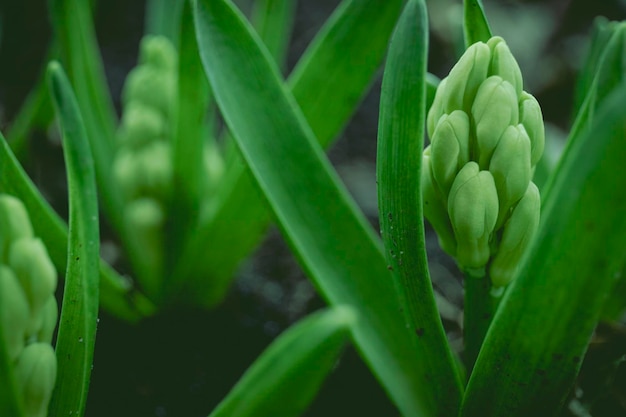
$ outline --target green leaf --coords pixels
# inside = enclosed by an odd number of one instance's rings
[[[508,290],[489,330],[467,388],[462,416],[505,416],[555,415],[562,405],[574,381],[605,300],[626,260],[626,219],[623,214],[626,210],[626,199],[620,190],[626,189],[626,176],[620,175],[626,155],[624,136],[626,132],[626,85],[621,85],[606,100],[599,110],[593,124],[569,150],[555,173],[551,199],[544,204],[537,240],[522,267],[520,275]]]
[[[297,0],[256,0],[254,3],[251,20],[259,35],[275,60],[281,68],[284,67],[287,52],[297,4]]]
[[[13,366],[13,362],[8,353],[4,341],[3,330],[0,326],[0,387],[3,387],[0,390],[0,415],[5,416],[23,417],[22,405],[19,399],[19,394],[16,389],[16,385],[14,379]]]
[[[202,0],[195,3],[196,29],[203,63],[222,114],[285,236],[307,272],[330,303],[334,305],[348,305],[354,308],[360,318],[354,328],[354,339],[364,357],[404,416],[428,416],[431,410],[418,394],[423,388],[424,375],[419,375],[421,362],[431,358],[418,358],[414,343],[418,337],[414,329],[407,329],[398,304],[398,296],[385,261],[379,241],[364,217],[348,194],[319,145],[293,97],[284,86],[273,60],[244,18],[229,1]]]
[[[344,0],[319,32],[300,60],[289,79],[288,84],[318,140],[324,147],[328,146],[347,122],[372,82],[385,54],[391,33],[402,8],[403,0]],[[226,291],[240,262],[258,245],[268,227],[270,215],[247,168],[235,153],[212,205],[203,218],[197,232],[185,249],[174,275],[182,281],[203,280],[193,288],[207,287],[204,291],[195,290],[190,296],[195,296],[201,304],[210,305],[220,300]],[[219,242],[219,250],[215,250],[215,242]]]
[[[167,37],[175,46],[179,41],[179,32],[186,29],[181,28],[181,14],[185,3],[188,3],[188,0],[147,0],[145,12],[144,34],[162,35]]]
[[[466,48],[475,43],[480,41],[485,42],[493,36],[487,19],[485,15],[483,6],[481,0],[463,0],[464,10],[464,25],[463,23],[465,46]]]
[[[84,413],[88,391],[94,352],[99,300],[99,238],[98,209],[94,167],[86,133],[76,99],[71,89],[69,81],[58,62],[53,62],[47,67],[52,98],[60,121],[68,180],[69,198],[69,223],[68,262],[56,346],[58,369],[56,386],[50,408],[53,415],[74,415],[81,417]]]
[[[105,78],[91,17],[90,3],[82,0],[49,0],[54,31],[57,38],[62,59],[75,92],[93,154],[100,199],[107,218],[119,236],[135,273],[141,282],[149,281],[146,277],[154,271],[154,267],[143,254],[136,236],[129,228],[123,217],[123,198],[112,172],[114,152],[115,132],[117,121]]]
[[[400,295],[400,302],[408,327],[415,330],[420,339],[415,348],[417,357],[426,359],[419,362],[417,374],[423,378],[419,391],[414,392],[429,409],[429,415],[455,415],[461,403],[462,387],[438,312],[433,293],[426,256],[421,190],[421,171],[425,124],[426,72],[428,49],[428,28],[426,8],[423,0],[409,0],[390,43],[382,86],[379,121],[377,160],[378,202],[380,213],[380,223],[387,262],[393,267],[393,276]]]
[[[225,398],[210,415],[210,417],[296,417],[302,415],[313,400],[324,380],[334,367],[348,338],[350,327],[354,325],[356,318],[354,311],[348,307],[336,307],[325,311],[315,313],[305,318],[279,336],[255,361]]]
[[[0,191],[16,196],[23,202],[29,213],[33,226],[36,235],[41,238],[47,248],[52,261],[59,272],[65,270],[67,263],[67,227],[65,223],[53,210],[29,178],[11,151],[4,137],[0,133]],[[100,304],[112,314],[127,321],[135,322],[154,313],[154,306],[141,294],[135,291],[124,278],[120,276],[109,266],[101,261],[100,270]]]

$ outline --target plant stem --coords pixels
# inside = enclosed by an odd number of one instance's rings
[[[464,322],[464,331],[465,351],[463,357],[466,369],[466,376],[470,375],[484,339],[493,318],[497,304],[490,293],[491,289],[491,283],[489,277],[485,275],[479,276],[469,271],[465,271]]]

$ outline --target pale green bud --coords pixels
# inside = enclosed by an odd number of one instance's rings
[[[436,232],[442,249],[452,256],[456,254],[456,243],[447,210],[445,200],[433,178],[432,174],[430,152],[430,146],[424,150],[421,171],[421,184],[424,215]]]
[[[445,115],[443,107],[444,103],[443,101],[444,97],[444,93],[439,93],[440,89],[442,91],[446,90],[447,78],[442,79],[437,88],[433,102],[431,106],[427,115],[426,126],[428,137],[432,138],[439,119]]]
[[[26,208],[20,200],[10,195],[4,194],[0,194],[0,262],[6,263],[8,257],[8,253],[10,245],[13,241],[22,238],[29,238],[33,236],[33,231]]]
[[[56,380],[57,369],[57,365],[55,353],[50,344],[44,343],[34,343],[25,347],[15,363],[14,374],[18,392],[21,394],[24,413],[24,417],[46,417],[49,404]]]
[[[506,43],[501,37],[495,36],[488,40],[487,44],[491,50],[491,63],[489,73],[489,75],[497,75],[508,82],[514,87],[515,91],[518,96],[522,93],[523,87],[523,83],[522,74],[518,64]]]
[[[4,265],[0,265],[0,322],[1,332],[4,340],[0,340],[0,343],[4,343],[8,354],[11,359],[15,360],[24,347],[27,329],[30,318],[30,310],[26,296],[17,278],[11,269]]]
[[[538,228],[540,213],[540,195],[538,190],[534,183],[530,182],[525,194],[514,209],[509,219],[504,226],[502,238],[495,256],[490,266],[490,275],[493,285],[497,287],[501,287],[510,283],[517,273],[523,256],[532,242]]]
[[[163,69],[145,65],[141,65],[133,69],[129,74],[124,85],[123,94],[124,105],[133,101],[137,101],[159,110],[163,116],[167,116],[171,114],[171,109],[176,97],[177,85],[176,74]]]
[[[57,324],[59,311],[57,301],[55,297],[51,295],[41,311],[41,321],[39,326],[37,329],[36,340],[42,342],[51,343],[53,338],[54,332]]]
[[[519,113],[517,96],[512,85],[498,76],[491,76],[481,84],[472,107],[472,116],[474,121],[478,151],[478,162],[481,169],[487,169],[492,155],[500,138],[509,126],[519,124]]]
[[[54,293],[57,283],[57,274],[55,268],[50,259],[47,251],[42,241],[37,238],[23,238],[13,242],[9,250],[9,265],[12,269],[20,282],[30,306],[31,317],[35,317],[39,315],[44,305],[48,300],[49,296]]]
[[[509,126],[499,141],[491,159],[489,170],[493,175],[498,192],[499,202],[499,212],[497,226],[498,229],[508,216],[510,208],[516,204],[522,197],[525,194],[532,176],[532,171],[530,162],[531,150],[530,140],[522,124],[515,126]]]
[[[141,40],[140,49],[140,55],[139,62],[143,65],[147,65],[162,69],[169,71],[176,71],[177,67],[177,53],[173,45],[167,37],[158,35],[147,35]]]
[[[166,121],[159,111],[152,107],[148,106],[136,101],[132,101],[125,106],[122,119],[120,131],[120,138],[123,145],[127,145],[136,149],[147,144],[156,139],[164,138],[166,133]]]
[[[479,42],[469,47],[450,71],[444,88],[438,88],[436,94],[437,95],[441,94],[443,112],[449,114],[455,110],[463,110],[468,113],[469,112],[480,85],[487,78],[491,53],[489,48],[485,43]]]
[[[489,259],[490,253],[489,240],[495,226],[498,214],[498,195],[492,174],[488,171],[480,171],[478,164],[472,161],[466,164],[457,175],[450,192],[448,203],[448,210],[457,243],[457,252],[456,257],[459,264],[468,269],[477,269],[484,268]]]
[[[470,125],[468,115],[461,110],[456,110],[449,115],[445,115],[440,118],[431,141],[431,165],[434,178],[445,196],[448,194],[453,181],[457,173],[469,160],[469,145]]]
[[[536,99],[531,95],[526,92],[522,92],[519,105],[520,113],[520,123],[522,123],[527,132],[531,142],[531,165],[534,167],[538,162],[540,160],[544,150],[545,142],[545,129],[541,109]]]
[[[155,141],[138,150],[129,149],[125,147],[119,150],[114,161],[113,171],[115,177],[129,200],[144,197],[155,197],[163,200],[169,195],[172,185],[173,171],[169,144],[163,141]]]

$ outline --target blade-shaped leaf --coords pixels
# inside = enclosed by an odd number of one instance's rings
[[[431,410],[432,415],[454,415],[460,406],[462,387],[436,306],[427,264],[421,193],[421,168],[426,108],[426,70],[428,51],[428,27],[426,9],[423,0],[409,0],[391,41],[382,85],[378,134],[377,167],[378,199],[381,229],[387,262],[392,266],[402,306],[408,326],[416,331],[421,340],[416,346],[416,356],[425,359],[419,362],[421,368],[418,374],[424,378],[419,392],[415,392]]]
[[[356,316],[353,310],[347,307],[337,307],[329,310],[315,313],[303,319],[278,337],[255,361],[225,398],[211,414],[210,417],[298,417],[304,412],[313,400],[325,379],[332,370],[341,353],[344,346],[348,339],[350,327],[355,323]]]
[[[57,270],[64,271],[67,264],[67,226],[64,222],[53,210],[29,178],[11,151],[4,137],[0,133],[0,191],[16,196],[23,202],[29,213],[36,235],[42,239]],[[110,267],[105,263],[101,261],[100,270],[100,293],[102,306],[115,316],[133,322],[137,321],[154,313],[154,306],[141,294],[135,291],[124,278],[120,276]]]
[[[53,415],[74,415],[81,417],[84,413],[87,398],[94,352],[97,322],[99,297],[99,239],[98,208],[94,168],[86,133],[75,97],[71,89],[69,82],[58,62],[52,62],[48,69],[51,94],[60,122],[67,173],[69,194],[69,219],[68,262],[56,346],[58,369],[56,385],[50,408]]]
[[[61,54],[62,59],[75,92],[93,154],[100,199],[107,218],[119,236],[135,273],[141,282],[147,282],[147,276],[153,274],[154,268],[143,254],[137,238],[125,221],[122,207],[124,203],[120,189],[112,173],[116,122],[116,118],[109,93],[96,40],[90,8],[90,2],[81,0],[49,0],[54,31]]]
[[[483,6],[481,0],[464,0],[464,25],[463,23],[465,46],[466,48],[475,43],[480,41],[485,42],[493,36],[487,19],[485,15]]]
[[[317,138],[323,146],[328,146],[347,122],[372,82],[386,51],[390,35],[402,8],[403,0],[344,0],[323,27],[300,60],[289,79],[288,84]],[[233,277],[238,264],[258,245],[269,224],[269,214],[247,169],[237,156],[228,168],[212,207],[193,238],[184,251],[175,274],[182,281],[193,279],[203,281],[193,287],[207,286],[206,291],[195,291],[193,295],[200,298],[198,302],[209,305],[221,299]],[[218,241],[220,250],[211,249]]]
[[[598,112],[593,125],[564,157],[555,175],[551,198],[544,206],[537,240],[522,268],[520,275],[508,290],[489,330],[468,385],[462,416],[507,416],[556,415],[574,381],[605,300],[626,259],[626,254],[623,249],[626,245],[626,194],[618,190],[626,190],[626,176],[620,175],[626,155],[624,140],[626,132],[626,86],[621,85],[606,101]]]
[[[417,394],[422,388],[423,376],[418,374],[420,361],[429,358],[417,358],[414,343],[418,336],[413,329],[407,329],[399,309],[397,294],[376,236],[345,189],[323,153],[292,96],[284,86],[273,60],[241,13],[228,1],[202,0],[195,3],[196,28],[202,60],[220,109],[252,172],[269,203],[285,236],[324,296],[333,304],[347,304],[357,311],[359,319],[354,329],[355,340],[361,352],[403,414],[407,416],[428,416],[430,411]]]
[[[181,29],[180,22],[180,18],[184,5],[190,0],[146,0],[144,31],[145,34],[162,35],[166,37],[176,45],[179,39],[179,33]]]
[[[297,0],[255,0],[251,21],[267,48],[281,68],[284,66],[290,38],[297,2]]]

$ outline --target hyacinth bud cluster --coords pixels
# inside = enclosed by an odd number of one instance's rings
[[[27,211],[19,199],[0,193],[0,341],[3,345],[9,362],[10,370],[25,417],[45,417],[56,379],[57,365],[55,353],[51,344],[58,317],[58,307],[54,294],[57,283],[57,273],[41,240],[34,235]]]
[[[115,177],[125,196],[126,202],[124,216],[149,256],[158,264],[161,250],[165,207],[172,188],[172,170],[170,137],[173,123],[173,105],[176,101],[177,91],[177,55],[173,46],[167,38],[159,36],[147,36],[141,41],[139,63],[129,74],[126,80],[122,94],[123,104],[123,114],[118,134],[119,144],[113,167]]]
[[[535,234],[539,222],[540,202],[539,190],[531,180],[534,169],[543,152],[545,135],[541,110],[535,98],[523,90],[521,71],[504,40],[493,36],[487,43],[479,42],[471,45],[439,86],[427,118],[427,131],[430,141],[423,154],[422,183],[424,214],[437,233],[441,247],[454,258],[462,269],[478,276],[488,273],[495,288],[507,285],[514,276],[521,259]]]

